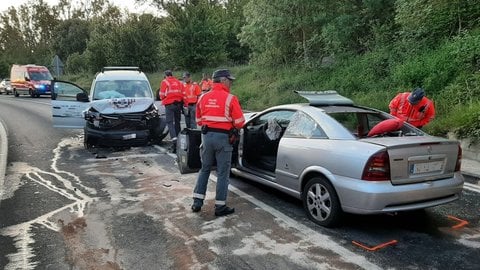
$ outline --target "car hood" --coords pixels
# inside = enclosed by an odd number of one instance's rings
[[[110,114],[129,113],[142,112],[148,109],[152,105],[154,100],[150,98],[113,98],[115,99],[96,100],[91,103],[91,107],[103,114]]]

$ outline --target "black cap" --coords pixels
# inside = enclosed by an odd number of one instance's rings
[[[165,70],[164,72],[165,76],[173,76],[173,74],[171,70]]]
[[[183,78],[189,77],[192,75],[188,72],[184,72],[183,74]]]
[[[218,79],[222,77],[228,78],[230,80],[235,80],[235,77],[233,77],[228,69],[222,69],[214,71],[214,72],[212,76],[213,80]]]
[[[416,104],[420,102],[425,95],[425,93],[423,89],[421,88],[415,88],[408,97],[408,101],[412,104]]]

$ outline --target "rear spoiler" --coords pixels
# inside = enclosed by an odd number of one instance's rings
[[[309,104],[313,106],[321,106],[344,105],[354,105],[354,102],[350,99],[343,96],[339,94],[334,90],[322,91],[299,91],[295,90],[294,92],[298,94],[309,101]]]

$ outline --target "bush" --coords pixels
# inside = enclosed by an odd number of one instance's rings
[[[65,69],[66,73],[71,74],[83,73],[87,71],[88,69],[88,63],[85,56],[77,52],[72,54],[67,58]]]

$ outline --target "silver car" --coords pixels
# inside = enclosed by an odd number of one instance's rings
[[[8,96],[11,92],[12,94],[12,91],[10,79],[3,79],[0,83],[0,94],[6,93]]]
[[[292,104],[273,107],[251,116],[242,129],[239,141],[235,148],[234,158],[231,173],[273,187],[302,200],[308,217],[319,225],[331,227],[339,224],[343,212],[359,214],[374,214],[421,209],[451,202],[459,198],[463,188],[464,179],[460,172],[462,150],[458,142],[430,135],[379,110],[354,105],[352,101],[332,91],[324,92],[297,92],[309,100],[309,104]],[[198,150],[200,139],[199,130],[184,130],[179,138],[178,150],[179,166],[181,172],[191,172],[200,166]]]

